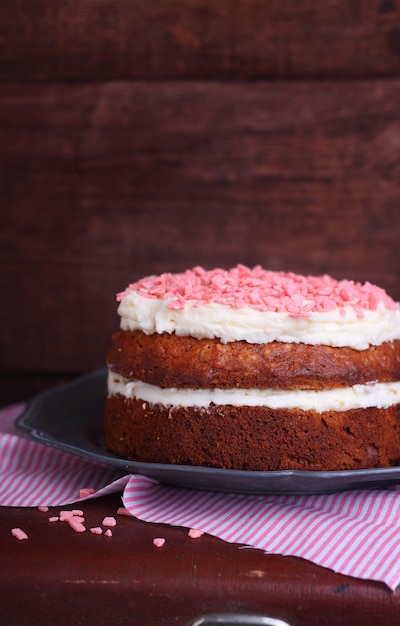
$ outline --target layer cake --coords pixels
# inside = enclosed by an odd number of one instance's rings
[[[259,266],[252,268],[239,265],[229,270],[194,268],[182,273],[166,273],[141,279],[117,295],[122,327],[113,336],[113,342],[107,358],[109,373],[104,425],[105,446],[125,458],[145,462],[184,464],[246,470],[341,470],[396,465],[400,458],[400,307],[381,287],[323,276],[302,276],[294,273],[268,271]]]

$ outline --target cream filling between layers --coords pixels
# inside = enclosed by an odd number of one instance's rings
[[[400,403],[400,382],[358,384],[350,387],[321,390],[317,391],[307,390],[249,389],[192,389],[162,388],[136,380],[129,380],[119,375],[109,371],[108,378],[108,396],[120,394],[126,398],[139,400],[152,404],[159,404],[169,407],[199,407],[208,408],[211,404],[222,405],[264,407],[275,409],[290,409],[311,410],[321,413],[331,411],[344,411],[368,407],[385,408]]]
[[[183,309],[172,309],[167,306],[172,300],[155,299],[142,296],[136,292],[132,292],[123,297],[118,308],[122,330],[142,330],[145,334],[162,333],[174,333],[179,336],[192,336],[198,338],[219,338],[223,343],[242,340],[252,343],[265,343],[276,341],[292,343],[321,344],[336,347],[348,346],[358,350],[365,350],[371,345],[380,345],[385,342],[400,339],[400,307],[390,311],[380,302],[376,310],[364,310],[360,318],[351,306],[324,312],[315,312],[305,316],[292,317],[287,313],[261,311],[248,307],[234,309],[224,305],[212,303],[199,306],[193,301],[188,301]]]

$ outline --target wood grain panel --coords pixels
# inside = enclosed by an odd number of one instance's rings
[[[97,85],[4,85],[0,106],[0,195],[4,209],[0,233],[1,293],[6,295],[0,308],[0,370],[7,374],[24,372],[39,377],[45,372],[74,373],[103,365],[110,334],[117,324],[114,295],[130,281],[150,272],[182,270],[195,264],[228,266],[240,262],[309,273],[327,272],[335,276],[378,282],[400,300],[400,267],[398,249],[400,226],[398,203],[400,188],[400,80],[352,83],[260,83],[252,85],[217,85],[210,83],[117,83]]]
[[[349,78],[398,77],[400,70],[400,5],[394,0],[278,0],[187,0],[183,3],[176,0],[149,1],[145,0],[65,0],[61,2],[15,0],[0,4],[0,80],[55,81],[151,80],[168,79],[253,80],[295,78]]]

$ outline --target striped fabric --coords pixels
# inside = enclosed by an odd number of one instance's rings
[[[230,542],[258,548],[269,553],[297,556],[340,573],[363,579],[370,579],[384,582],[393,590],[400,582],[400,489],[353,491],[324,495],[299,495],[295,496],[228,494],[184,489],[161,485],[147,477],[134,475],[124,476],[120,472],[90,461],[33,442],[14,429],[14,421],[24,407],[16,406],[0,412],[0,506],[15,506],[64,505],[79,501],[79,489],[89,487],[96,489],[95,497],[115,491],[123,492],[124,504],[131,514],[145,521],[196,528]]]
[[[121,472],[99,464],[36,443],[14,430],[13,423],[23,407],[15,406],[3,411],[0,415],[0,506],[37,506],[44,505],[51,506],[68,504],[79,500],[79,490],[86,487],[94,488],[99,495],[103,493],[105,487],[107,492],[115,490],[122,490],[127,481],[127,477],[120,483]]]

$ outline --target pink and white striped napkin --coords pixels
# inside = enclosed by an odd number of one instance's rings
[[[374,490],[361,490],[322,495],[255,495],[208,492],[164,486],[146,477],[137,475],[124,475],[100,464],[67,454],[31,441],[24,435],[15,430],[14,421],[24,407],[15,406],[0,412],[0,506],[19,506],[62,505],[78,501],[80,489],[89,487],[95,489],[94,498],[112,491],[123,491],[123,503],[131,514],[144,521],[196,528],[226,541],[260,549],[268,553],[297,556],[340,573],[363,579],[382,581],[393,590],[400,584],[400,492],[397,488]]]
[[[128,481],[128,477],[109,467],[36,443],[15,428],[14,423],[23,410],[23,405],[14,405],[0,412],[0,506],[54,506],[68,504],[80,500],[80,489],[93,488],[98,496],[108,493],[122,490]]]

